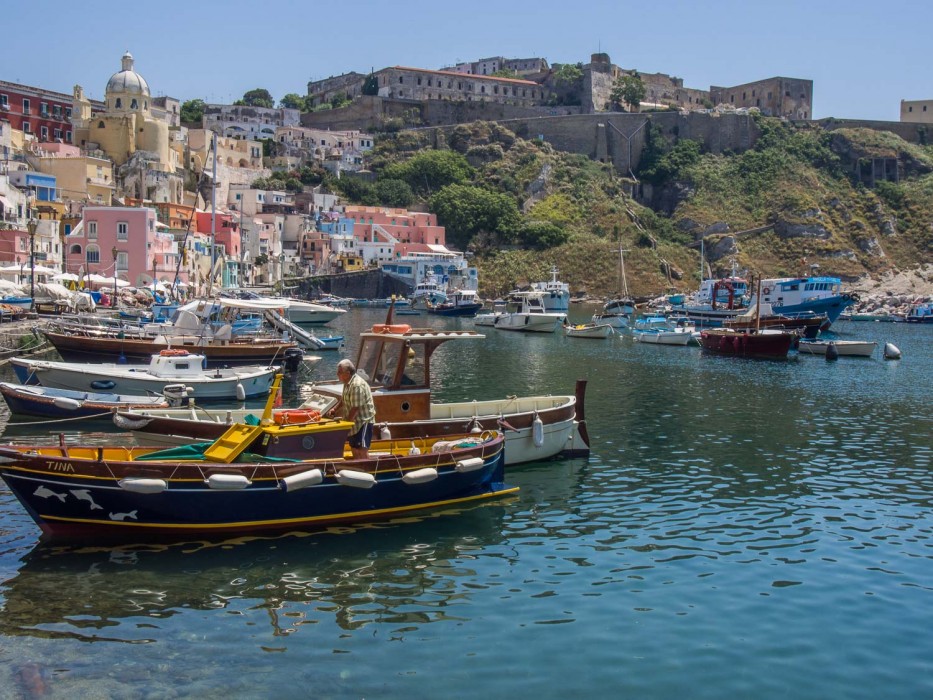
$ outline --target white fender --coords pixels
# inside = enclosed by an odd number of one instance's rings
[[[436,469],[428,467],[405,473],[402,478],[403,482],[410,485],[425,483],[435,480],[438,476],[438,473]]]
[[[289,492],[319,484],[323,481],[323,473],[321,469],[314,469],[289,476],[282,479],[284,491]]]
[[[338,471],[337,480],[341,484],[358,488],[370,488],[375,484],[376,480],[374,475],[367,472],[346,469]]]
[[[113,414],[113,423],[119,428],[123,430],[134,430],[143,428],[149,424],[153,419],[149,417],[142,417],[138,420],[135,420],[126,416],[118,414]]]
[[[884,359],[889,360],[901,359],[901,351],[892,343],[889,342],[884,344],[883,355]]]
[[[237,383],[236,388],[236,397],[239,402],[245,400],[246,396],[245,388],[243,387],[242,383]]]
[[[120,480],[118,483],[121,488],[132,493],[149,494],[153,494],[160,493],[167,489],[167,483],[164,479],[144,478],[128,477]]]
[[[535,415],[532,426],[533,443],[536,448],[540,448],[544,443],[544,427],[543,422],[536,412]]]
[[[384,424],[381,429],[380,435],[382,440],[391,440],[391,432],[387,424]]]
[[[246,476],[233,474],[211,474],[205,481],[209,488],[219,490],[237,490],[245,488],[250,485],[250,481]]]
[[[82,403],[74,399],[66,397],[55,397],[53,400],[54,407],[65,410],[77,410],[82,407]]]
[[[484,459],[479,457],[475,457],[457,461],[455,468],[457,472],[464,473],[477,470],[483,467],[485,463]]]
[[[409,450],[408,453],[410,455],[419,455],[421,454],[421,450],[415,445],[414,441],[411,441],[411,445]]]

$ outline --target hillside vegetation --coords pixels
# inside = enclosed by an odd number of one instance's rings
[[[734,262],[743,272],[773,276],[799,274],[818,264],[820,272],[851,280],[931,262],[933,244],[933,147],[909,144],[891,133],[860,129],[825,131],[758,117],[762,136],[753,149],[739,154],[705,154],[698,143],[684,140],[672,144],[650,130],[636,182],[622,178],[611,165],[594,162],[583,156],[555,151],[548,143],[524,140],[493,122],[458,126],[438,148],[432,141],[435,132],[407,131],[382,137],[370,161],[374,182],[348,178],[331,183],[353,202],[430,209],[447,229],[449,246],[474,252],[483,296],[495,296],[532,281],[548,279],[553,264],[575,292],[608,297],[620,288],[620,245],[623,250],[627,285],[632,294],[647,296],[696,288],[700,266],[698,241],[702,238],[711,273],[727,272]],[[871,179],[873,158],[898,161],[899,182]],[[657,212],[634,201],[629,193],[638,187],[646,202],[662,202]]]

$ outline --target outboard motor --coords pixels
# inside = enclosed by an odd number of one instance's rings
[[[302,363],[303,355],[303,351],[299,348],[289,348],[284,351],[283,358],[283,369],[288,372],[297,372]]]
[[[171,407],[178,407],[182,405],[184,401],[188,396],[188,387],[183,384],[168,384],[163,389],[163,395]]]

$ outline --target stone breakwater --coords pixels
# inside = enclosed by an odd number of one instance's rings
[[[859,280],[851,286],[851,290],[859,293],[860,301],[850,309],[852,314],[872,314],[902,317],[915,305],[933,301],[933,264],[927,264],[913,270],[885,273],[877,279],[867,278]]]

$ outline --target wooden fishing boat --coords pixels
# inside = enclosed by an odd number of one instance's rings
[[[794,333],[783,331],[768,331],[740,330],[721,328],[714,328],[701,331],[700,345],[705,351],[716,354],[744,357],[777,358],[786,358],[791,346],[798,336]]]
[[[374,442],[368,459],[348,459],[344,441],[351,426],[349,422],[322,420],[302,425],[277,424],[272,420],[271,395],[259,425],[234,424],[216,442],[171,449],[85,446],[0,446],[0,475],[41,529],[50,535],[182,536],[295,530],[392,517],[418,510],[499,496],[517,491],[503,483],[504,436],[492,431],[447,437]]]
[[[606,339],[614,333],[612,325],[607,323],[602,324],[588,323],[589,324],[565,325],[565,336],[569,337],[595,339]]]
[[[806,354],[811,354],[826,355],[831,344],[835,349],[838,356],[870,357],[878,343],[871,341],[825,340],[809,341],[811,340],[800,340],[798,348],[798,352]]]
[[[412,328],[404,324],[391,324],[391,312],[386,323],[374,326],[371,331],[362,333],[356,363],[359,372],[370,384],[376,409],[377,435],[386,432],[394,438],[403,439],[425,435],[443,436],[470,431],[506,430],[506,466],[557,456],[585,456],[590,453],[584,413],[585,381],[578,381],[574,395],[514,396],[491,400],[432,403],[430,360],[438,347],[453,340],[477,340],[486,337],[473,331]],[[224,423],[245,419],[245,414],[234,411],[210,411],[197,407],[171,410],[119,411],[114,418],[119,428],[133,430],[136,440],[161,445],[216,438]],[[342,396],[343,385],[336,379],[313,384],[313,397],[304,408],[323,412]]]
[[[302,354],[296,343],[289,341],[266,340],[256,341],[249,338],[233,338],[226,341],[210,341],[198,336],[186,336],[174,337],[170,340],[164,337],[146,338],[131,338],[85,332],[60,332],[47,329],[41,331],[57,351],[64,361],[84,362],[91,361],[117,361],[120,357],[129,362],[148,363],[151,356],[163,349],[174,348],[188,349],[204,356],[208,367],[279,363],[289,367],[285,357],[297,356],[299,364]]]
[[[174,393],[171,401],[162,395],[151,396],[82,391],[0,382],[0,393],[14,416],[22,415],[51,418],[104,418],[111,421],[114,409],[123,409],[167,408],[178,403],[187,393],[184,384],[175,385],[174,390],[167,386],[164,393]]]
[[[793,316],[774,313],[771,306],[766,302],[761,302],[760,305],[750,307],[748,311],[732,318],[723,320],[722,327],[736,329],[775,329],[791,331],[798,331],[802,337],[813,339],[819,335],[821,329],[829,325],[827,315],[808,312],[801,312]]]

